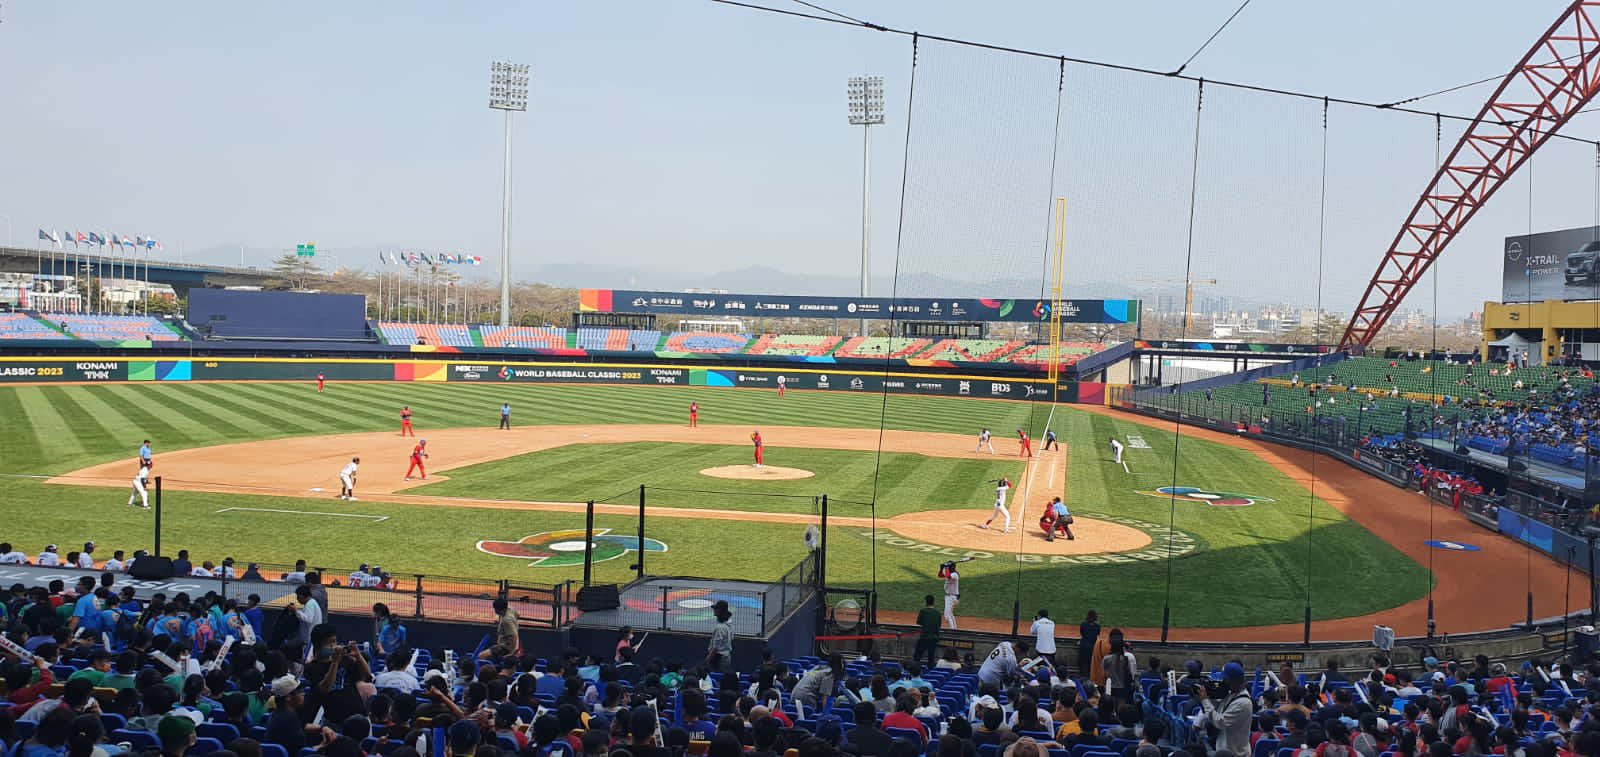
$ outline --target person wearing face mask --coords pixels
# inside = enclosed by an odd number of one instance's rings
[[[341,722],[350,715],[362,713],[362,702],[376,691],[371,684],[373,677],[367,662],[354,643],[340,644],[335,627],[330,624],[320,624],[312,630],[312,655],[304,670],[304,677],[309,685],[301,715],[308,723],[322,710],[324,723]]]

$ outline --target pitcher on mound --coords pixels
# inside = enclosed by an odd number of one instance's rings
[[[761,435],[758,430],[753,430],[750,438],[753,444],[754,462],[754,467],[763,467],[763,457],[764,447]]]

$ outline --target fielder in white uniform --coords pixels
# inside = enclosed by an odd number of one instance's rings
[[[944,580],[944,618],[948,624],[950,629],[956,629],[957,625],[954,611],[959,601],[959,572],[952,567]]]
[[[132,492],[128,501],[128,506],[135,506],[137,500],[138,506],[149,510],[148,495],[147,491],[150,466],[146,464],[141,466],[138,473],[132,482]]]
[[[1004,516],[1004,532],[1008,533],[1011,529],[1011,517],[1006,506],[1006,498],[1011,484],[1007,479],[1003,478],[997,482],[996,495],[994,510],[989,519],[982,524],[981,528],[987,529],[996,517]]]
[[[988,453],[993,454],[995,453],[991,440],[991,433],[989,429],[985,428],[980,432],[976,451],[982,451],[987,447]]]
[[[1114,459],[1114,463],[1121,464],[1123,460],[1124,445],[1113,437],[1109,439],[1109,443]]]
[[[341,483],[341,492],[339,496],[340,500],[355,501],[354,492],[354,486],[359,465],[359,457],[354,457],[348,464],[341,469],[339,476]]]

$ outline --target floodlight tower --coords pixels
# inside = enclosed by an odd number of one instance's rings
[[[492,64],[489,107],[504,112],[504,148],[502,192],[501,291],[500,326],[510,326],[510,257],[512,170],[511,164],[512,148],[512,112],[526,112],[530,69],[528,65],[497,61]]]
[[[850,77],[847,88],[848,100],[848,121],[850,125],[859,125],[863,127],[863,177],[862,246],[860,294],[863,299],[869,295],[870,259],[870,126],[884,124],[884,101],[883,78],[879,76]],[[860,325],[862,337],[867,335],[867,319],[863,318]]]

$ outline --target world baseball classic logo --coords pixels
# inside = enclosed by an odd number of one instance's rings
[[[1184,486],[1164,486],[1154,490],[1136,490],[1139,494],[1166,499],[1171,498],[1181,502],[1195,502],[1217,507],[1234,507],[1249,506],[1259,503],[1275,501],[1270,498],[1256,495],[1206,490],[1198,487]]]
[[[585,548],[585,531],[580,529],[536,533],[515,541],[481,540],[475,545],[480,551],[497,556],[529,560],[529,566],[542,568],[579,566],[583,564]],[[615,559],[631,551],[639,551],[639,539],[634,536],[612,535],[609,529],[596,529],[592,548],[593,562],[600,562]],[[644,552],[667,552],[668,546],[657,539],[645,538],[643,544]]]

